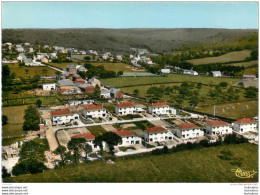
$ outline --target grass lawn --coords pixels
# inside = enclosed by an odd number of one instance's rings
[[[167,84],[177,82],[177,83],[186,82],[194,82],[196,83],[200,82],[204,84],[214,85],[218,85],[221,82],[226,82],[230,84],[231,85],[236,82],[240,80],[239,79],[231,78],[222,78],[206,77],[192,76],[176,74],[168,74],[168,76],[164,77],[121,77],[117,78],[101,79],[102,84],[117,87],[133,87],[137,85],[142,85],[163,84]]]
[[[101,135],[107,131],[101,126],[99,125],[95,126],[90,126],[86,128],[92,133],[90,134],[92,134],[96,136]]]
[[[218,116],[227,117],[235,119],[246,117],[254,117],[258,115],[258,101],[248,101],[246,102],[242,102],[232,103],[226,104],[216,105],[216,115]],[[196,108],[194,108],[195,111],[199,111],[204,113],[213,114],[214,110],[214,105],[210,105],[212,106],[204,106]]]
[[[228,145],[192,150],[188,150],[166,155],[139,157],[138,156],[127,159],[116,159],[115,164],[108,164],[101,161],[92,162],[85,164],[81,164],[69,166],[62,169],[53,170],[38,174],[28,175],[23,175],[13,178],[13,182],[29,183],[36,182],[102,182],[258,182],[258,174],[255,174],[253,178],[249,178],[245,179],[236,177],[234,172],[230,171],[233,169],[241,168],[242,170],[258,172],[258,146],[247,143],[246,144]],[[233,154],[233,158],[238,159],[241,164],[240,167],[231,164],[231,161],[223,160],[218,157],[221,150],[230,150]]]
[[[27,107],[28,106],[14,106],[12,107],[2,107],[2,114],[7,116],[8,118],[8,124],[3,126],[2,127],[2,135],[3,137],[12,136],[21,136],[23,131],[22,132],[22,127],[24,119],[23,120],[24,114],[24,112]]]
[[[197,59],[187,60],[187,62],[189,62],[195,65],[207,64],[212,63],[220,63],[234,61],[238,61],[243,60],[248,57],[250,57],[250,55],[251,51],[247,50],[242,50],[244,51],[238,51],[232,52],[216,57],[209,57]]]
[[[8,65],[10,69],[11,73],[15,73],[16,77],[21,77],[26,78],[33,77],[37,75],[42,76],[52,76],[56,75],[56,71],[55,70],[48,67],[29,67],[25,66],[19,67],[20,66],[16,63],[14,64],[10,64]],[[26,75],[26,70],[28,70],[28,72]]]

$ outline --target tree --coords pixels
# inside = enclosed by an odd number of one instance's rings
[[[228,85],[228,83],[226,82],[222,82],[218,85],[221,87],[227,87]]]
[[[87,161],[87,155],[92,152],[92,147],[88,144],[86,143],[83,148],[83,149],[85,153],[85,161]]]
[[[23,130],[27,131],[28,130],[39,130],[40,116],[35,106],[30,105],[30,107],[29,105],[25,111],[24,117]]]
[[[73,156],[73,160],[75,164],[79,162],[80,157],[80,153],[84,146],[85,141],[86,142],[85,138],[79,137],[77,138],[73,138],[68,142],[67,146],[70,151],[71,151]]]
[[[25,69],[25,74],[28,74],[29,70],[30,69]]]
[[[101,97],[100,96],[100,89],[99,85],[96,85],[94,91],[94,96],[97,98]]]
[[[6,125],[8,122],[8,117],[6,115],[2,115],[2,125]]]
[[[117,76],[123,75],[123,71],[118,71],[117,74]]]
[[[251,55],[251,59],[253,60],[257,60],[258,58],[258,50],[253,50],[250,55]]]
[[[113,155],[114,153],[113,154],[114,146],[115,146],[122,142],[122,138],[115,133],[113,132],[105,132],[102,136],[103,141],[105,141],[108,145],[110,153]]]
[[[139,92],[139,90],[137,89],[134,90],[134,95],[138,96]]]
[[[83,58],[87,61],[90,61],[91,59],[91,57],[89,56],[87,56]]]
[[[67,154],[66,147],[59,145],[53,153],[57,155],[60,155],[61,159],[61,163],[60,164],[62,168],[65,164],[65,162],[68,152]]]
[[[45,144],[40,143],[37,139],[29,141],[28,141],[23,144],[19,153],[20,159],[19,159],[20,161],[30,159],[37,159],[38,161],[42,161],[42,162],[46,160],[45,157],[44,152],[49,149],[47,143]]]
[[[36,106],[39,107],[41,107],[42,103],[42,102],[39,98],[36,102]]]
[[[20,162],[19,162],[13,167],[12,172],[13,175],[17,176],[21,174],[31,174],[40,173],[47,169],[47,167],[42,163],[44,162],[39,162],[38,160],[34,159],[27,159],[29,160],[24,160]]]
[[[8,170],[3,166],[2,167],[2,178],[10,177],[12,175],[6,171]]]
[[[103,140],[103,138],[100,134],[99,136],[95,137],[94,141],[93,141],[95,145],[99,146],[100,150],[100,154],[103,154],[103,142],[102,144]]]

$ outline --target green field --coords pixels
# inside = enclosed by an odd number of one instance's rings
[[[242,73],[242,75],[244,74],[253,75],[259,74],[258,73],[258,67],[248,67],[250,68],[246,68]]]
[[[49,65],[50,65],[60,68],[64,70],[66,70],[66,66],[74,64],[84,64],[82,63],[73,62],[65,63],[51,63],[53,62],[49,63]]]
[[[105,62],[101,63],[93,63],[89,62],[94,66],[100,66],[100,65],[104,66],[105,70],[118,72],[119,71],[128,72],[132,72],[132,71],[129,65],[124,63],[109,63]],[[49,63],[49,64],[60,68],[64,70],[66,69],[66,66],[73,64],[79,64],[83,65],[84,63],[71,62],[69,63]]]
[[[246,143],[248,144],[228,145],[206,148],[183,151],[171,154],[155,156],[137,157],[137,156],[131,159],[116,159],[114,164],[107,164],[102,161],[92,162],[85,164],[74,165],[60,169],[48,171],[39,174],[31,175],[23,175],[12,178],[13,182],[29,183],[40,182],[61,182],[65,183],[70,182],[229,182],[258,182],[258,174],[255,174],[253,178],[249,178],[245,179],[236,177],[234,172],[230,171],[233,169],[241,168],[242,170],[258,172],[258,147],[255,145]],[[239,161],[240,165],[232,165],[233,160],[223,160],[218,157],[223,150],[229,150],[233,155],[232,159]]]
[[[238,51],[232,52],[216,57],[209,57],[196,59],[188,60],[186,61],[189,62],[195,65],[207,64],[214,63],[221,63],[234,61],[238,61],[245,60],[245,58],[250,57],[250,55],[251,51],[247,50],[242,50],[244,51]]]
[[[220,78],[206,77],[192,76],[176,74],[168,74],[168,76],[164,77],[124,77],[114,78],[104,79],[100,79],[103,85],[108,85],[116,87],[124,87],[128,86],[129,87],[137,85],[141,85],[162,84],[167,84],[175,82],[179,83],[182,82],[193,82],[197,83],[200,82],[204,84],[213,85],[217,85],[221,82],[227,82],[231,85],[236,82],[238,81],[238,79],[232,78]]]
[[[244,102],[230,103],[226,104],[216,105],[216,116],[226,117],[230,118],[235,119],[246,117],[253,117],[258,116],[258,101],[246,101],[248,102]],[[211,106],[203,106],[196,108],[194,108],[195,111],[199,111],[204,113],[213,114],[214,112],[214,105],[209,105]]]
[[[22,127],[24,119],[23,119],[25,108],[26,110],[27,106],[14,106],[12,107],[2,107],[2,114],[7,116],[8,118],[8,124],[3,126],[2,127],[2,135],[3,137],[12,136],[21,136],[22,134]]]
[[[42,101],[42,105],[55,105],[62,104],[62,102],[55,96],[32,96],[30,97],[26,97],[14,99],[3,100],[3,106],[11,106],[22,105],[35,104],[38,99],[40,99]]]
[[[258,60],[253,60],[255,61],[244,62],[231,64],[228,65],[237,66],[242,66],[246,67],[256,65],[258,65]]]
[[[14,64],[10,64],[8,65],[10,69],[11,73],[15,73],[17,79],[17,77],[20,77],[27,78],[37,76],[35,75],[44,76],[52,76],[56,75],[56,70],[52,69],[48,67],[29,67],[25,66],[19,67],[20,66],[16,63]],[[28,73],[26,73],[26,70],[28,70]]]
[[[127,64],[123,63],[110,63],[104,62],[106,63],[90,63],[94,66],[102,66],[100,65],[104,66],[105,70],[119,72],[117,71],[130,72],[134,71],[130,69],[132,68]]]

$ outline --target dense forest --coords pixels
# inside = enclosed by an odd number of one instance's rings
[[[228,29],[2,29],[2,41],[3,43],[7,42],[18,43],[30,42],[32,44],[39,44],[43,45],[45,44],[82,49],[93,49],[102,52],[111,51],[109,52],[132,53],[131,48],[139,48],[146,49],[152,53],[168,53],[177,50],[188,50],[192,47],[197,50],[197,47],[201,48],[200,44],[207,44],[205,48],[218,47],[220,48],[235,40],[244,39],[242,38],[250,36],[255,33],[257,37],[258,30],[242,30],[238,29],[234,30]]]

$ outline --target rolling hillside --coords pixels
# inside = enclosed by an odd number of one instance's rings
[[[257,30],[246,30],[214,29],[2,29],[2,42],[10,42],[14,43],[29,42],[33,44],[43,44],[58,45],[66,47],[72,47],[82,49],[93,49],[102,52],[108,51],[115,52],[130,52],[132,48],[140,48],[147,49],[151,52],[159,53],[162,52],[169,52],[179,48],[184,45],[188,45],[218,41],[228,42],[232,40],[248,36],[253,33],[257,33]]]

